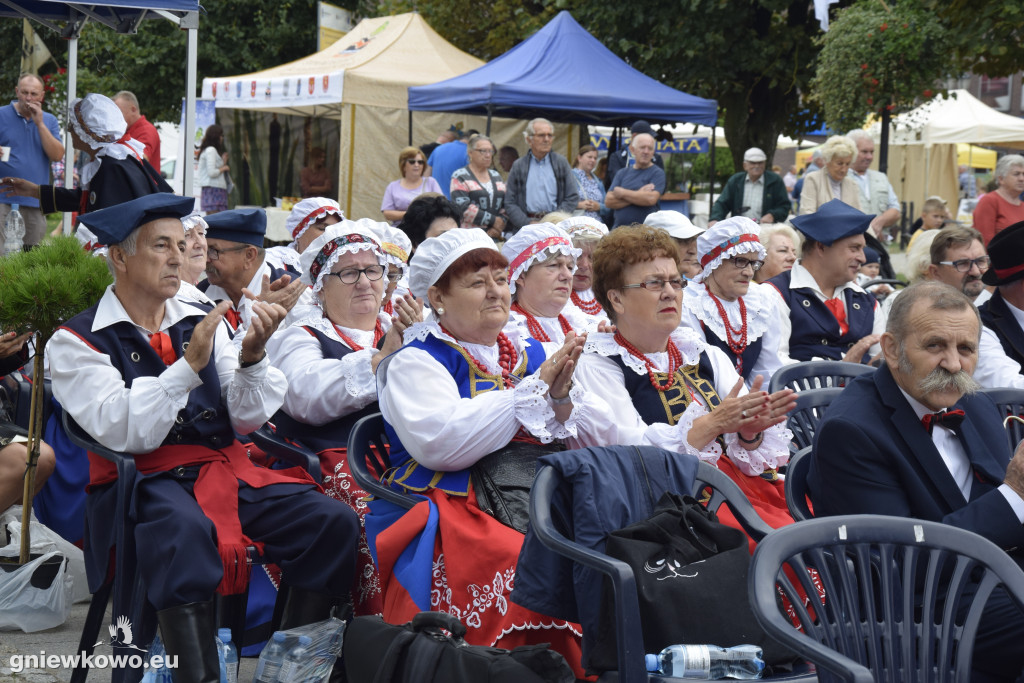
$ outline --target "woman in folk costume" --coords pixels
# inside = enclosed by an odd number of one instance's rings
[[[568,233],[550,223],[525,225],[502,246],[501,253],[508,261],[508,282],[512,297],[510,324],[524,325],[529,337],[546,344],[549,352],[560,347],[571,331],[581,332],[588,327],[588,319],[576,309],[567,305],[573,290],[573,274],[581,251],[574,246]]]
[[[123,203],[153,193],[174,191],[144,157],[144,145],[126,134],[127,125],[120,109],[110,98],[94,92],[73,101],[69,108],[70,131],[74,149],[82,151],[89,159],[82,170],[80,188],[70,189],[49,185],[40,186],[20,178],[8,178],[0,188],[6,193],[39,198],[41,211],[46,214],[58,211],[84,213]]]
[[[717,223],[697,238],[698,256],[702,270],[684,291],[682,324],[696,332],[704,341],[721,349],[732,361],[737,373],[743,378],[747,386],[755,390],[768,385],[772,374],[783,365],[777,351],[781,340],[773,292],[753,281],[755,273],[763,265],[766,252],[759,240],[758,225],[746,217],[733,217]]]
[[[273,419],[279,433],[318,452],[324,477],[322,486],[328,495],[348,504],[363,518],[367,493],[357,486],[349,473],[345,450],[350,429],[362,417],[378,412],[376,385],[373,371],[380,359],[399,348],[405,323],[392,327],[391,318],[379,310],[386,281],[386,259],[375,234],[348,221],[328,227],[303,251],[301,264],[304,281],[311,286],[314,303],[295,324],[275,334],[267,345],[272,364],[283,372],[290,383],[283,406]],[[359,543],[358,586],[353,587],[354,606],[359,614],[381,612],[380,585],[363,533]],[[399,309],[408,321],[410,311]]]
[[[292,238],[292,242],[285,246],[277,246],[266,249],[266,260],[277,268],[287,268],[297,271],[301,270],[300,255],[316,238],[321,236],[329,225],[334,225],[346,219],[338,203],[332,199],[321,197],[311,197],[302,200],[294,205],[285,222],[285,228]]]
[[[536,457],[559,449],[552,441],[574,434],[573,396],[579,398],[579,388],[570,391],[573,369],[584,341],[570,334],[565,344],[548,357],[540,343],[527,337],[525,326],[506,327],[510,303],[508,263],[481,228],[452,230],[422,243],[411,258],[410,282],[413,295],[429,301],[435,319],[412,326],[405,334],[405,346],[378,366],[379,401],[391,444],[389,485],[424,498],[408,512],[382,500],[372,500],[366,526],[384,586],[384,620],[397,624],[425,609],[455,614],[468,628],[467,642],[509,648],[528,643],[550,642],[579,671],[579,627],[523,609],[509,600],[518,554],[524,538]]]
[[[791,523],[777,469],[788,461],[791,434],[784,424],[788,412],[796,405],[791,389],[770,395],[763,391],[747,391],[729,356],[680,323],[685,281],[679,272],[679,253],[667,232],[644,225],[619,227],[604,238],[594,253],[595,292],[616,327],[616,331],[590,334],[575,374],[575,382],[585,389],[585,405],[578,405],[577,435],[568,440],[571,447],[620,444],[647,444],[690,454],[715,465],[739,484],[765,521],[774,526]],[[722,512],[723,520],[733,524],[732,516]]]
[[[408,236],[401,230],[381,222],[373,222],[373,230],[378,236],[387,260],[388,271],[387,276],[387,283],[383,299],[382,310],[389,315],[393,315],[395,307],[395,299],[408,297],[410,304],[413,298],[409,293],[408,281],[409,261],[412,245]]]
[[[558,223],[557,227],[569,234],[574,247],[580,250],[580,254],[576,260],[576,269],[573,275],[573,283],[569,306],[579,310],[593,328],[608,319],[593,293],[592,254],[602,237],[608,234],[608,229],[601,221],[584,215],[571,217]]]

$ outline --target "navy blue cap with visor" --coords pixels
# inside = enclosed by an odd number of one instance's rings
[[[837,199],[833,199],[821,205],[815,213],[795,217],[790,221],[793,226],[807,237],[828,246],[839,240],[866,232],[876,215],[866,214],[857,209],[850,206]]]
[[[195,203],[194,198],[181,196],[169,193],[156,193],[134,199],[127,202],[84,214],[78,220],[96,235],[96,241],[107,246],[115,245],[123,241],[136,229],[147,223],[164,218],[180,219],[192,213]]]
[[[267,223],[266,212],[261,208],[248,208],[223,211],[205,217],[208,226],[206,234],[207,239],[216,239],[253,245],[259,247],[263,246]]]

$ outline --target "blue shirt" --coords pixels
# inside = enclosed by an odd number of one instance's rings
[[[546,213],[556,210],[558,206],[558,189],[551,161],[551,154],[546,154],[544,158],[539,160],[529,151],[528,155],[530,166],[526,182],[526,213]]]
[[[5,163],[0,160],[0,176],[19,177],[39,185],[50,184],[50,161],[43,149],[38,128],[32,120],[24,118],[17,112],[14,101],[11,104],[0,108],[0,146],[11,148],[9,161]],[[17,196],[7,196],[0,199],[4,203],[39,208],[39,199]],[[60,132],[56,119],[53,115],[43,112],[44,124],[53,136],[59,140]]]
[[[431,153],[428,162],[432,170],[431,174],[439,184],[444,195],[449,199],[451,198],[451,176],[457,170],[467,165],[469,161],[467,145],[464,141],[457,140],[440,145]]]
[[[609,192],[618,186],[628,190],[638,190],[645,185],[652,183],[659,194],[664,192],[666,184],[665,171],[653,164],[645,169],[627,168],[618,171],[609,188]],[[630,204],[623,208],[614,210],[614,227],[636,223],[642,223],[649,214],[660,210],[660,201],[651,206],[639,206]]]

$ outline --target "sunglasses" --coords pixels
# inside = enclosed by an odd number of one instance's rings
[[[406,161],[406,163],[410,164],[419,165],[423,165],[426,163],[425,160],[419,159],[411,159]]]

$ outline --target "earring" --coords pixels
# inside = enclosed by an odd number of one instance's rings
[[[444,315],[445,311],[446,310],[442,307],[438,307],[436,310],[437,315],[439,316]]]

